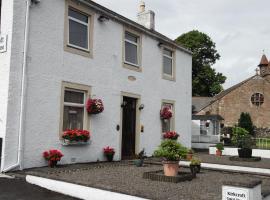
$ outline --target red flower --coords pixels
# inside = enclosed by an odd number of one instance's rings
[[[177,132],[173,131],[169,131],[163,134],[163,138],[166,139],[177,140],[179,136],[179,134]]]
[[[74,129],[76,130],[67,130],[63,133],[62,138],[65,139],[69,140],[70,141],[82,141],[87,142],[90,138],[90,132],[86,130],[80,130]]]
[[[160,112],[160,115],[161,119],[170,119],[173,115],[173,113],[170,107],[168,106],[164,107],[163,107]]]
[[[114,148],[108,146],[104,148],[103,149],[104,154],[114,154],[115,152]]]
[[[43,156],[46,160],[51,161],[60,161],[63,156],[64,156],[60,150],[51,149],[51,150],[43,152]]]
[[[88,99],[86,106],[87,112],[90,114],[97,114],[103,112],[104,108],[104,107],[103,103],[101,99]]]

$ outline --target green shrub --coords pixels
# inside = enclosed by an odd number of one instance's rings
[[[239,127],[243,128],[249,132],[249,134],[254,135],[254,126],[249,113],[242,112],[238,121],[238,127]]]
[[[217,145],[216,143],[216,149],[218,149],[220,151],[224,150],[224,145],[222,143],[218,143]]]
[[[195,157],[191,160],[190,165],[201,165],[201,160]]]
[[[188,150],[187,148],[183,146],[179,143],[173,140],[165,139],[167,140],[162,141],[160,145],[156,151],[154,152],[154,156],[157,157],[161,157],[168,161],[178,161],[182,158],[185,158],[188,152]]]
[[[251,148],[252,146],[252,139],[250,134],[249,136],[249,132],[243,128],[239,127],[234,127],[233,129],[233,133],[232,140],[233,144],[237,146],[239,148]]]

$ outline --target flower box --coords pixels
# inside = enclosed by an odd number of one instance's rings
[[[92,142],[90,141],[89,140],[85,142],[86,141],[72,141],[65,139],[63,140],[62,141],[62,145],[65,146],[77,146],[84,145],[88,145]]]
[[[90,132],[86,130],[80,130],[74,129],[76,130],[68,130],[64,131],[63,135],[62,136],[62,144],[65,145],[82,145],[89,144],[90,136]]]

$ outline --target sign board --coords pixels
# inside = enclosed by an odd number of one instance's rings
[[[250,200],[249,195],[249,190],[244,188],[228,187],[223,187],[222,198],[222,200]]]
[[[3,53],[7,51],[7,35],[0,35],[0,53]]]

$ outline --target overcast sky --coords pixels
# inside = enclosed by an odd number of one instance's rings
[[[265,53],[270,58],[270,0],[164,0],[145,0],[146,6],[146,10],[150,9],[156,13],[156,30],[173,39],[177,38],[181,34],[195,29],[203,32],[209,35],[216,44],[216,47],[222,58],[213,66],[218,72],[222,72],[228,78],[223,88],[227,88],[255,74],[255,70],[260,60],[263,49]],[[94,0],[98,3],[130,19],[135,20],[140,0]]]

